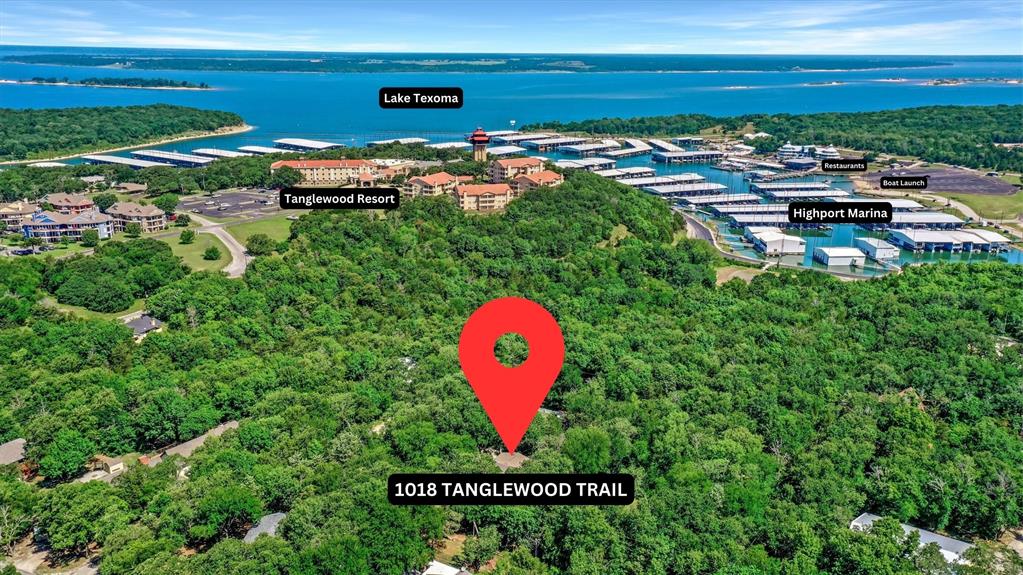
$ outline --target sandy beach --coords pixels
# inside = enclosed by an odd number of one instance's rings
[[[39,82],[27,80],[20,80],[0,79],[0,84],[29,85],[55,86],[74,87],[99,88],[129,89],[152,90],[187,91],[214,91],[218,88],[212,88],[169,86],[141,86],[88,84],[69,82]]]
[[[108,149],[82,152],[58,157],[32,159],[0,162],[0,165],[12,165],[64,160],[91,154],[102,154],[166,144],[181,141],[206,138],[216,136],[230,135],[244,133],[255,128],[247,124],[237,126],[229,126],[212,131],[196,133],[181,136]]]

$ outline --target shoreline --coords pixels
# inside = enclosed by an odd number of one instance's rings
[[[118,85],[109,85],[91,84],[68,82],[42,82],[4,79],[0,79],[0,84],[15,85],[28,85],[51,86],[99,88],[126,89],[153,90],[188,91],[217,91],[219,88],[213,88],[162,86],[140,86]]]
[[[162,145],[175,142],[244,133],[256,128],[246,123],[239,126],[230,126],[211,131],[166,138],[142,143],[95,151],[87,151],[56,157],[19,160],[0,161],[0,165],[24,165],[41,162],[56,161],[77,158],[84,155],[103,154],[140,148]]]

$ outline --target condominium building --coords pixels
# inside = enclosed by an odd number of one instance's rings
[[[78,194],[52,193],[47,195],[43,199],[43,203],[48,203],[53,207],[53,211],[61,214],[72,215],[94,210],[95,206],[94,202],[86,196]]]
[[[445,195],[453,192],[458,182],[458,178],[446,172],[438,172],[438,173],[422,176],[417,176],[409,179],[403,192],[406,197],[431,196]]]
[[[16,231],[20,230],[22,223],[32,215],[40,210],[38,205],[23,200],[0,205],[0,220],[7,224],[7,231]]]
[[[529,175],[538,173],[544,170],[544,164],[542,160],[538,158],[526,157],[528,158],[520,158],[498,159],[491,162],[489,172],[491,182],[497,183],[511,180],[520,175]]]
[[[116,202],[105,212],[113,218],[113,232],[119,232],[124,231],[126,225],[133,222],[139,224],[143,233],[150,233],[167,228],[167,220],[165,212],[161,209],[152,205],[142,205],[132,202]]]
[[[113,217],[94,210],[73,214],[66,214],[50,211],[37,212],[22,224],[22,233],[27,238],[37,237],[48,243],[56,243],[66,236],[71,241],[81,241],[83,230],[96,229],[100,239],[111,237],[113,227]]]
[[[517,176],[512,180],[511,185],[516,195],[516,197],[528,191],[541,187],[555,187],[564,182],[563,176],[556,172],[549,170],[546,170],[532,174],[525,174]]]
[[[492,211],[504,209],[515,196],[509,184],[499,183],[497,184],[462,184],[456,186],[454,195],[461,209],[465,211]]]
[[[342,185],[356,182],[362,174],[375,174],[378,170],[378,166],[371,161],[359,159],[344,159],[340,160],[281,160],[271,164],[271,173],[283,167],[287,167],[297,170],[303,178],[300,184],[310,186]]]

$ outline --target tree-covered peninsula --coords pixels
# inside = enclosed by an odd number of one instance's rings
[[[188,81],[163,78],[152,78],[130,77],[126,78],[112,77],[92,77],[80,79],[71,79],[67,77],[34,77],[30,79],[17,81],[19,83],[100,87],[123,88],[179,89],[202,90],[212,89],[204,82],[195,83]]]

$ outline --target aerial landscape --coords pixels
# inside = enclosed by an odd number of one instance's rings
[[[460,1],[297,2],[8,0],[0,4],[0,575],[875,575],[1023,575],[1023,5],[1012,1],[734,1],[709,5],[686,2],[522,1],[508,8]],[[560,499],[543,488],[574,481],[583,495]],[[486,310],[512,302],[496,327],[483,323]],[[502,494],[501,485],[538,486],[533,496]],[[434,499],[436,484],[470,489]]]

